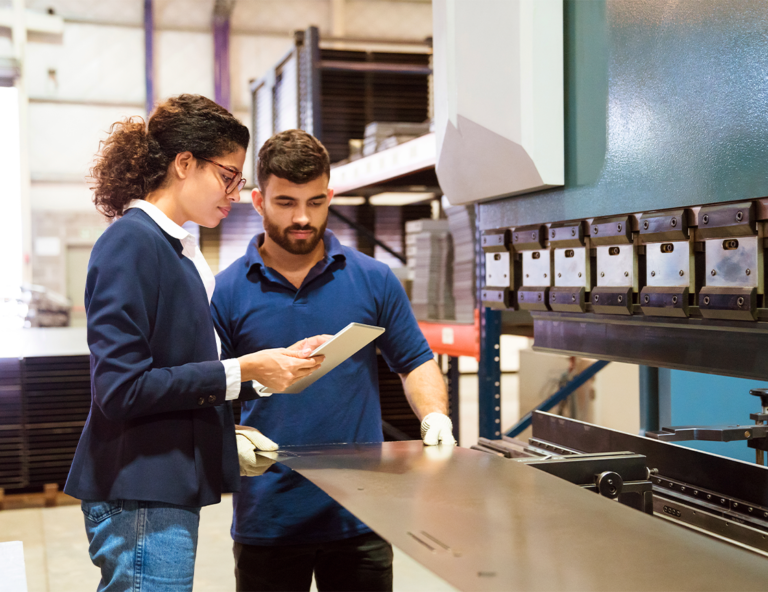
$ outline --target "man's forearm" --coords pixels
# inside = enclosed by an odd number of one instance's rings
[[[420,420],[430,413],[437,412],[448,415],[448,395],[442,373],[434,360],[430,360],[408,373],[400,374],[406,396],[412,409]]]

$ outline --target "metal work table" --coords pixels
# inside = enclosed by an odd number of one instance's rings
[[[763,557],[663,521],[576,487],[542,471],[499,457],[463,448],[425,447],[419,441],[287,448],[279,452],[278,461],[302,474],[398,548],[460,590],[697,590],[763,590],[768,566]]]

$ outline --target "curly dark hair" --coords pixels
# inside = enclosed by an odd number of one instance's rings
[[[303,130],[293,129],[281,132],[273,136],[265,142],[259,151],[257,165],[257,178],[260,190],[264,192],[270,176],[274,175],[296,184],[304,184],[314,180],[324,174],[330,177],[330,157],[322,143],[313,136]]]
[[[198,158],[213,158],[233,152],[239,147],[247,149],[250,137],[249,130],[225,109],[209,99],[199,95],[184,94],[169,99],[157,106],[146,125],[142,117],[131,117],[112,125],[107,139],[101,142],[98,156],[90,174],[96,209],[109,218],[121,217],[131,199],[144,199],[146,195],[162,186],[170,166],[177,154],[188,151]]]

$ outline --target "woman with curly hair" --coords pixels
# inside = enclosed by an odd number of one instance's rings
[[[308,348],[266,350],[221,362],[209,305],[215,281],[192,236],[181,227],[187,221],[214,228],[228,215],[246,180],[241,177],[250,132],[226,110],[203,96],[181,95],[159,105],[146,124],[138,117],[114,124],[91,172],[96,208],[114,221],[95,244],[88,268],[85,298],[91,365],[91,407],[64,490],[82,501],[91,559],[101,570],[100,590],[192,590],[200,506],[218,503],[222,493],[238,490],[240,473],[232,409],[227,402],[240,396],[240,383],[253,380],[280,391],[318,367],[319,360],[307,358]]]

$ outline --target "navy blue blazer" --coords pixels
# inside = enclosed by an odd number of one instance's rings
[[[79,499],[94,501],[122,499],[152,501],[191,506],[202,506],[220,502],[222,492],[237,491],[240,482],[232,409],[225,400],[226,378],[224,367],[218,359],[212,320],[204,285],[192,261],[183,255],[181,242],[162,231],[145,212],[133,208],[106,230],[95,245],[89,262],[85,298],[91,366],[91,409],[78,445],[64,491]]]

